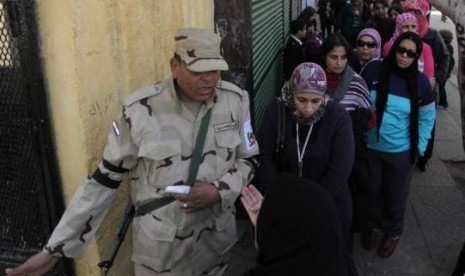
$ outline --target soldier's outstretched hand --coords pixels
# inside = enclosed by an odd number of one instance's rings
[[[196,181],[194,185],[192,186],[188,195],[179,195],[175,197],[179,202],[179,205],[181,210],[186,213],[191,213],[203,209],[207,208],[211,206],[220,200],[220,196],[218,190],[215,186],[210,183],[202,181]]]
[[[38,276],[43,275],[53,268],[57,262],[58,258],[51,255],[46,252],[42,251],[31,257],[27,261],[21,265],[15,268],[7,268],[5,271],[7,276]]]

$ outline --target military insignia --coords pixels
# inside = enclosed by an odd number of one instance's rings
[[[244,123],[244,127],[243,132],[245,137],[244,137],[246,142],[247,150],[250,150],[257,146],[257,142],[251,125],[251,121],[249,120],[248,120]]]
[[[119,136],[120,134],[120,130],[117,122],[115,121],[112,122],[112,127],[114,132],[116,136]]]

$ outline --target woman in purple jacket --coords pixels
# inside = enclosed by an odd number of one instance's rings
[[[350,229],[352,217],[352,204],[347,181],[352,169],[354,158],[354,137],[352,131],[351,119],[345,109],[326,95],[326,76],[324,70],[318,65],[314,63],[303,63],[296,67],[282,92],[281,101],[274,101],[270,104],[262,122],[258,137],[261,152],[259,158],[260,166],[256,173],[262,187],[265,191],[279,172],[284,171],[315,181],[330,194],[338,210],[344,234],[348,235]],[[276,139],[278,130],[278,108],[280,104],[285,104],[285,123],[283,148],[277,153]],[[278,169],[278,163],[283,165]]]

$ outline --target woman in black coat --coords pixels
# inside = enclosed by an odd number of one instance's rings
[[[256,267],[244,275],[246,276],[294,275],[319,276],[347,276],[347,263],[341,229],[337,210],[329,194],[315,183],[292,174],[284,173],[276,177],[273,184],[264,198],[252,185],[243,189],[241,199],[256,229],[256,244],[259,250]]]

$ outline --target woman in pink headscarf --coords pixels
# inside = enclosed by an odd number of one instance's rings
[[[404,8],[404,12],[409,12],[409,5],[414,4],[412,5],[417,5],[418,7],[421,11],[422,16],[423,16],[426,23],[426,27],[423,28],[427,29],[429,27],[429,23],[431,11],[432,6],[428,0],[415,0],[417,1],[409,2],[408,2],[406,6]],[[419,21],[419,25],[421,24]],[[420,31],[420,35],[421,37],[421,33]],[[422,28],[421,26],[420,29]]]
[[[421,29],[419,24],[415,15],[411,13],[403,13],[397,17],[395,31],[392,37],[388,42],[384,44],[383,49],[383,56],[386,56],[394,42],[402,33],[410,31],[418,34],[421,36],[420,32],[424,32],[423,27]],[[430,81],[431,86],[434,87],[435,81],[435,74],[434,61],[432,52],[431,47],[427,44],[423,42],[423,50],[418,62],[418,67],[419,71],[426,75]],[[421,25],[424,26],[424,23]]]
[[[413,13],[415,16],[417,20],[418,24],[418,33],[420,37],[424,37],[427,31],[428,31],[429,25],[427,17],[430,12],[429,7],[429,3],[425,0],[416,0],[418,1],[411,2],[407,2],[407,3],[404,7],[404,12]]]

